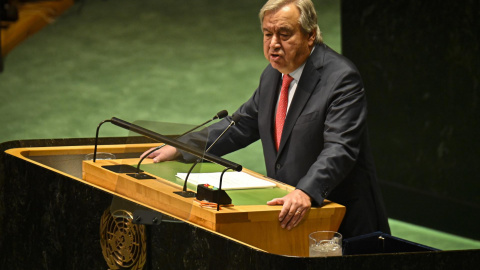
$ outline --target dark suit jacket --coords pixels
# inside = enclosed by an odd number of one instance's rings
[[[240,121],[227,132],[212,148],[210,152],[220,156],[244,147],[261,138],[268,176],[300,189],[310,195],[314,204],[321,204],[325,198],[346,206],[346,215],[339,230],[345,238],[377,231],[390,232],[381,194],[377,184],[374,165],[368,141],[366,119],[367,114],[365,93],[361,78],[355,66],[345,58],[323,44],[317,46],[306,63],[287,115],[278,153],[275,149],[273,137],[274,113],[281,83],[281,73],[269,65],[262,74],[258,88],[250,99],[235,112],[242,115]],[[232,119],[228,118],[209,127],[209,139],[207,144],[212,142],[224,129]]]

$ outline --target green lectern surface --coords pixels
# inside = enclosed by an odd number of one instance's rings
[[[288,191],[282,189],[277,187],[272,188],[261,188],[238,190],[227,190],[226,192],[231,198],[234,205],[262,205],[273,199],[282,197],[288,194]],[[174,175],[179,172],[184,173],[188,172],[192,164],[181,163],[174,161],[166,162],[151,164],[142,164],[141,169],[149,173],[160,177],[173,183],[183,186],[184,181]],[[206,173],[211,172],[219,172],[223,170],[223,167],[212,163],[201,163],[196,166],[193,172],[202,172]],[[188,183],[187,187],[192,190],[196,190],[196,185]]]

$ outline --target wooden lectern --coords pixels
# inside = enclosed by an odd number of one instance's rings
[[[171,168],[168,163],[153,164],[151,160],[145,160],[141,168],[145,173],[150,175],[154,179],[136,179],[124,173],[117,173],[103,167],[107,165],[137,165],[139,158],[122,158],[110,160],[83,161],[82,170],[82,179],[72,178],[159,212],[210,231],[219,234],[253,248],[274,254],[292,256],[308,256],[308,233],[320,230],[337,230],[345,213],[345,207],[335,203],[326,201],[321,207],[312,207],[297,227],[289,231],[281,228],[278,219],[281,206],[266,206],[267,201],[273,199],[278,192],[260,204],[237,204],[233,196],[233,206],[222,207],[221,210],[203,207],[192,198],[185,198],[174,193],[182,189],[179,179],[168,179],[174,177],[175,168]],[[62,147],[18,148],[7,150],[7,153],[45,167],[36,157],[41,157],[69,155],[84,155],[93,152],[93,146],[66,146]],[[113,153],[119,156],[131,153],[137,155],[159,144],[127,144],[123,145],[100,145],[97,151]],[[294,188],[246,169],[242,169],[245,172],[275,183],[275,189],[287,193],[295,189]],[[148,169],[155,166],[167,166],[170,174],[157,175],[150,173]],[[182,164],[186,168],[191,165]],[[48,168],[57,172],[56,168]],[[66,174],[60,170],[59,173]]]
[[[94,138],[81,139],[55,139],[12,141],[0,144],[0,222],[0,269],[36,269],[40,267],[51,269],[105,269],[107,265],[112,269],[132,269],[125,266],[135,264],[136,269],[323,269],[331,270],[354,269],[454,269],[459,266],[466,269],[475,269],[478,265],[479,250],[416,252],[400,251],[388,254],[366,254],[364,249],[360,255],[320,258],[278,255],[282,250],[275,250],[275,245],[293,246],[290,250],[307,248],[294,246],[302,242],[306,246],[301,234],[306,230],[335,229],[345,208],[328,202],[322,207],[312,209],[304,222],[290,232],[278,228],[277,218],[279,207],[268,207],[262,202],[254,204],[242,204],[232,195],[234,207],[226,207],[218,212],[200,207],[193,202],[180,200],[171,195],[131,181],[120,174],[105,171],[91,162],[85,162],[85,167],[90,166],[98,181],[103,180],[102,185],[89,182],[82,177],[82,165],[85,155],[93,152]],[[182,206],[187,214],[183,218],[173,212],[182,210],[171,207],[161,211],[171,216],[176,216],[184,221],[165,218],[160,222],[148,224],[134,224],[126,219],[112,221],[116,227],[105,227],[104,219],[120,209],[132,210],[131,206],[159,204],[145,208],[141,212],[162,216],[158,208],[173,205],[172,199]],[[114,153],[118,159],[102,163],[114,163],[135,164],[140,153],[151,146],[150,141],[127,138],[131,145],[125,145],[126,138],[101,138],[99,151]],[[150,186],[180,190],[181,183],[165,182],[163,177],[156,177],[157,181]],[[147,172],[158,164],[146,164],[141,168]],[[312,218],[318,220],[314,227],[305,230]],[[292,188],[277,183],[282,191],[286,192]],[[169,200],[159,201],[160,195]],[[136,238],[138,233],[145,238]],[[115,249],[106,249],[104,244]],[[136,193],[138,198],[130,198]],[[142,251],[135,254],[134,249]],[[137,201],[144,198],[144,203]]]

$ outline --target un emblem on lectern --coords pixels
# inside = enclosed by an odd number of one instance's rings
[[[103,214],[101,220],[100,231],[102,252],[110,270],[117,269],[141,270],[145,264],[146,260],[146,246],[145,225],[138,225],[132,223],[133,216],[130,212],[122,210],[116,210],[112,214],[108,208]]]

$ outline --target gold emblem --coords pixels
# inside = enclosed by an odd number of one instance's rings
[[[146,261],[146,244],[145,225],[132,224],[133,215],[129,212],[124,210],[116,210],[112,214],[108,208],[103,214],[101,220],[100,231],[102,252],[110,270],[119,269],[142,270]]]

